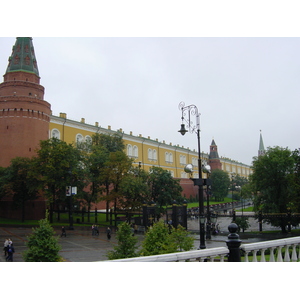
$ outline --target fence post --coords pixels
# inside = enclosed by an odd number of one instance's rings
[[[145,203],[144,202],[142,207],[143,213],[143,225],[145,228],[145,230],[147,230],[148,224],[148,213],[147,204]]]
[[[288,233],[291,233],[291,211],[289,207],[288,210],[287,214],[288,226]]]
[[[262,219],[263,221],[262,215],[262,211],[259,211],[258,217],[259,225],[259,231],[262,232]]]
[[[229,252],[228,262],[241,262],[241,257],[240,250],[241,240],[239,239],[239,235],[236,233],[238,229],[238,225],[235,223],[231,223],[228,227],[228,229],[230,233],[228,236],[228,240],[226,242]]]
[[[187,231],[187,201],[185,200],[184,199],[182,208],[183,220],[183,228],[184,226]]]
[[[178,225],[178,217],[177,204],[175,200],[174,199],[172,206],[172,226],[177,229]]]

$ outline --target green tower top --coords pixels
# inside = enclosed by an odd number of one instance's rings
[[[12,53],[10,57],[9,58],[9,63],[7,68],[6,73],[20,71],[27,72],[35,74],[39,77],[39,73],[36,59],[33,45],[31,37],[17,37],[16,42],[12,49]]]

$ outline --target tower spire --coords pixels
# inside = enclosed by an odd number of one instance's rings
[[[8,60],[9,61],[6,73],[20,71],[32,73],[38,76],[39,76],[39,73],[33,45],[31,37],[17,37],[16,40],[15,44],[12,49],[12,53]]]
[[[222,169],[222,165],[219,158],[218,152],[218,148],[216,144],[214,139],[213,139],[210,146],[209,160],[209,164],[211,168],[211,170],[218,169]]]
[[[258,156],[261,156],[265,154],[265,150],[261,131],[260,129],[260,136],[259,145]]]
[[[40,83],[40,79],[33,47],[32,38],[26,37],[17,38],[14,47],[13,45],[12,51],[3,81],[0,85],[0,140],[3,141],[1,147],[0,166],[5,167],[9,166],[11,159],[18,157],[32,157],[39,146],[41,140],[45,140],[49,138],[49,126],[51,111],[51,104],[44,100],[44,88]]]

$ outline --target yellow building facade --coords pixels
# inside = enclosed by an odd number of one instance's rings
[[[78,121],[67,119],[67,113],[60,113],[59,117],[52,115],[50,119],[49,138],[55,137],[68,143],[75,143],[90,140],[95,133],[109,134],[112,135],[118,133],[122,135],[124,141],[126,154],[133,159],[136,166],[140,165],[144,170],[149,171],[152,166],[157,166],[169,171],[174,178],[189,178],[189,175],[184,171],[184,167],[188,164],[192,164],[194,170],[193,177],[198,178],[198,152],[178,145],[167,144],[163,141],[154,140],[149,137],[144,137],[141,135],[136,136],[131,133],[124,133],[121,128],[118,130],[112,130],[110,126],[106,128],[100,127],[97,121],[94,125],[86,124],[84,118]],[[220,157],[220,161],[222,165],[222,169],[228,173],[233,173],[248,178],[251,172],[250,166],[238,162],[227,158]],[[201,157],[203,164],[208,163],[209,157],[208,153],[202,153]]]

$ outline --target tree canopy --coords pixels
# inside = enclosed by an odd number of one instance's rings
[[[12,197],[15,208],[21,208],[22,212],[22,222],[26,221],[25,220],[25,205],[26,201],[35,199],[38,197],[39,185],[39,179],[34,175],[34,171],[33,164],[34,159],[23,157],[17,157],[13,159],[12,158],[10,166],[5,169],[2,174],[3,175],[2,180],[3,194],[9,195]]]
[[[255,194],[254,203],[254,210],[264,213],[268,213],[287,214],[290,209],[293,212],[299,212],[299,151],[293,152],[287,148],[281,148],[277,146],[268,148],[263,156],[255,157],[253,163],[253,174],[249,177]],[[286,217],[265,219],[274,226],[280,226],[284,232],[288,221]]]
[[[85,209],[86,204],[89,212],[92,203],[96,204],[100,201],[106,201],[107,220],[108,222],[110,204],[114,202],[114,207],[132,211],[141,208],[143,202],[155,202],[159,210],[163,210],[164,206],[171,205],[175,199],[179,204],[184,200],[181,195],[182,189],[178,181],[172,177],[169,171],[153,166],[149,172],[133,165],[133,160],[124,153],[125,146],[121,134],[111,135],[97,133],[88,141],[75,144],[69,144],[61,140],[54,138],[40,142],[40,147],[37,151],[36,156],[31,159],[19,159],[18,164],[14,162],[10,167],[0,169],[0,196],[6,195],[8,190],[4,185],[10,177],[10,190],[14,190],[18,201],[26,201],[34,198],[33,187],[45,197],[50,208],[50,222],[53,222],[53,211],[69,208],[69,213],[76,205]],[[77,187],[77,195],[71,199],[65,194],[68,186]],[[22,185],[16,186],[17,175],[23,176],[19,183],[24,183],[24,187],[28,186],[28,198],[25,194]],[[15,186],[11,187],[14,181]]]
[[[149,174],[147,182],[150,189],[150,200],[154,202],[158,205],[159,209],[161,210],[163,206],[171,205],[174,199],[180,203],[183,199],[181,195],[182,189],[179,183],[179,180],[174,179],[168,171],[163,169],[160,167],[152,167]]]
[[[82,196],[81,192],[86,184],[85,177],[86,179],[86,171],[84,167],[84,157],[81,151],[72,145],[53,137],[52,139],[46,140],[40,142],[40,148],[37,152],[37,156],[35,160],[35,166],[36,176],[40,178],[41,186],[48,201],[48,202],[52,208],[59,205],[68,206],[68,197],[66,197],[66,186],[76,186],[79,192],[77,196],[78,197]],[[52,222],[52,215],[50,215],[50,219]]]
[[[225,171],[217,169],[213,170],[210,177],[212,182],[211,191],[212,191],[212,195],[215,199],[217,201],[223,201],[224,199],[228,194],[228,189],[230,185],[230,179],[228,175]]]

